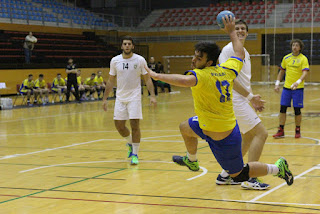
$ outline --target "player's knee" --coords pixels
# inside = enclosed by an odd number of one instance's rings
[[[187,131],[188,125],[189,127],[188,121],[184,121],[180,123],[179,128],[181,133],[183,133]]]
[[[286,106],[282,106],[281,104],[280,113],[286,113],[287,112],[287,108],[289,107]]]
[[[238,176],[233,177],[231,176],[234,181],[237,182],[243,182],[249,180],[250,176],[249,178],[249,166],[250,165],[246,164],[245,165],[240,173],[241,174],[236,175]]]
[[[295,107],[294,108],[295,116],[297,116],[301,115],[301,108]]]

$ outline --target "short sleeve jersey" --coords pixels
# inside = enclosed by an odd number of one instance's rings
[[[301,76],[303,70],[309,71],[309,65],[307,57],[301,53],[299,55],[295,56],[291,53],[283,57],[280,68],[281,69],[286,71],[286,75],[284,87],[288,89],[290,89],[292,84],[298,80]],[[297,88],[304,88],[304,82],[306,81],[302,81],[298,86]]]
[[[195,86],[191,88],[194,101],[195,114],[198,116],[200,128],[204,130],[216,132],[223,132],[231,130],[236,126],[236,119],[234,114],[232,100],[232,95],[233,81],[238,75],[242,68],[243,63],[241,59],[235,57],[231,57],[224,63],[217,65],[218,66],[207,67],[203,69],[196,69],[185,72],[188,74],[195,75],[197,79],[197,82]]]
[[[113,76],[117,76],[117,98],[121,102],[129,102],[135,100],[141,100],[141,75],[146,75],[148,71],[144,70],[147,65],[146,60],[141,56],[137,54],[133,54],[132,58],[126,59],[123,58],[122,54],[112,58],[110,65],[110,70],[109,74]]]

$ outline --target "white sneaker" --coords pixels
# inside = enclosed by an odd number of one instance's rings
[[[241,187],[245,189],[260,190],[265,190],[269,188],[271,186],[268,184],[263,183],[256,178],[250,178],[249,180],[241,183]]]

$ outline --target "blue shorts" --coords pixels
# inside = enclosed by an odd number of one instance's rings
[[[242,143],[242,139],[238,124],[237,123],[235,127],[230,135],[224,139],[219,141],[215,141],[210,137],[204,134],[202,130],[199,125],[198,118],[196,115],[195,117],[191,117],[188,121],[191,128],[197,135],[208,142],[210,148],[216,159],[220,165],[224,170],[230,174],[234,174],[239,172],[243,169],[244,165],[243,161],[241,143]]]
[[[302,88],[294,90],[289,89],[285,88],[284,87],[282,93],[281,98],[280,105],[284,106],[291,107],[291,100],[293,100],[293,107],[299,108],[303,108],[303,107],[304,89]]]

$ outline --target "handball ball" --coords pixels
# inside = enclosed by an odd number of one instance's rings
[[[217,22],[220,27],[220,28],[224,28],[224,26],[222,18],[226,16],[226,15],[228,16],[230,15],[234,18],[235,17],[233,13],[231,11],[225,10],[221,12],[217,15]]]

